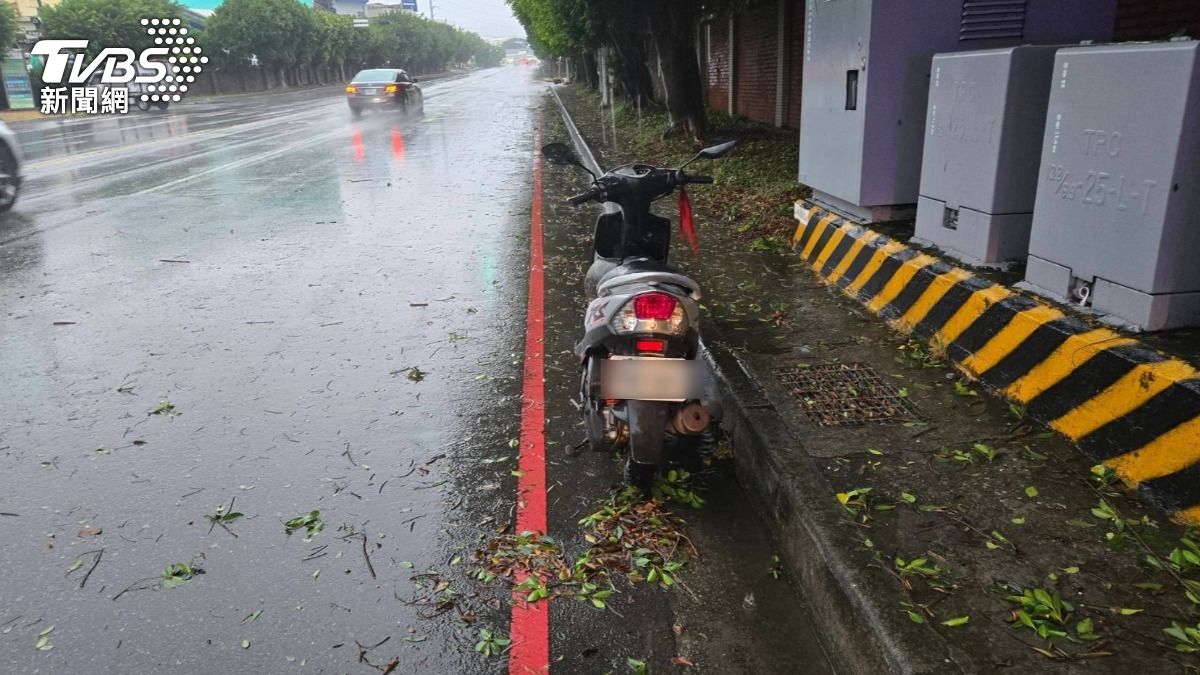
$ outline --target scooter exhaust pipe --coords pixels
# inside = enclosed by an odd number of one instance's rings
[[[680,435],[694,436],[702,434],[708,427],[711,421],[710,412],[699,402],[691,402],[678,409],[671,419],[671,427],[674,432]]]

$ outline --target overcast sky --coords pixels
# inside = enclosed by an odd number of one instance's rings
[[[421,14],[428,17],[430,13],[430,2],[434,7],[434,16],[439,20],[443,20],[469,31],[475,32],[486,38],[497,37],[525,37],[525,31],[513,16],[510,8],[504,0],[418,0],[418,6]],[[372,0],[392,4],[399,4],[401,0]]]

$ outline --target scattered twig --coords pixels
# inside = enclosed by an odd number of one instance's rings
[[[909,437],[913,439],[918,438],[935,430],[937,427],[933,425],[929,425],[923,429],[912,434]]]
[[[342,455],[347,457],[348,459],[355,468],[360,468],[362,467],[353,457],[350,451],[349,445],[347,442],[347,446]]]
[[[102,559],[105,549],[102,548],[97,550],[88,552],[81,555],[95,554],[93,562],[91,566],[81,580],[78,588],[83,589],[90,577]]]
[[[368,570],[372,578],[377,578],[368,550],[366,530],[364,526],[364,530],[361,534],[362,551],[365,559]]]
[[[386,664],[381,666],[370,662],[367,658],[367,654],[372,650],[387,642],[391,636],[387,636],[382,640],[374,645],[367,647],[355,640],[355,643],[359,650],[358,661],[380,671],[386,675],[392,672],[398,664],[398,659],[394,659]]]
[[[154,586],[146,586],[138,587],[139,584],[142,584],[148,581],[155,581],[159,579],[159,577],[148,577],[137,580],[113,597],[113,601],[117,600],[125,594],[132,591],[141,590],[145,590]]]
[[[312,549],[306,557],[301,560],[303,561],[310,561],[327,555],[327,544],[322,544]]]

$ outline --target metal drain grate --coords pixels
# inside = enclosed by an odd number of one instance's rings
[[[797,400],[801,409],[812,422],[819,426],[846,426],[870,423],[898,423],[916,421],[920,418],[911,403],[867,365],[862,363],[819,364],[804,368],[794,367],[780,369],[777,373],[785,387]]]

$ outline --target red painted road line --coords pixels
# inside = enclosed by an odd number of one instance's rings
[[[530,249],[530,264],[521,415],[519,473],[517,489],[516,532],[532,531],[544,534],[547,530],[547,497],[546,490],[544,370],[544,288],[543,265],[541,123],[540,111],[536,123]],[[509,662],[509,675],[531,675],[548,673],[549,668],[549,627],[548,600],[530,605],[517,598],[512,609]]]

